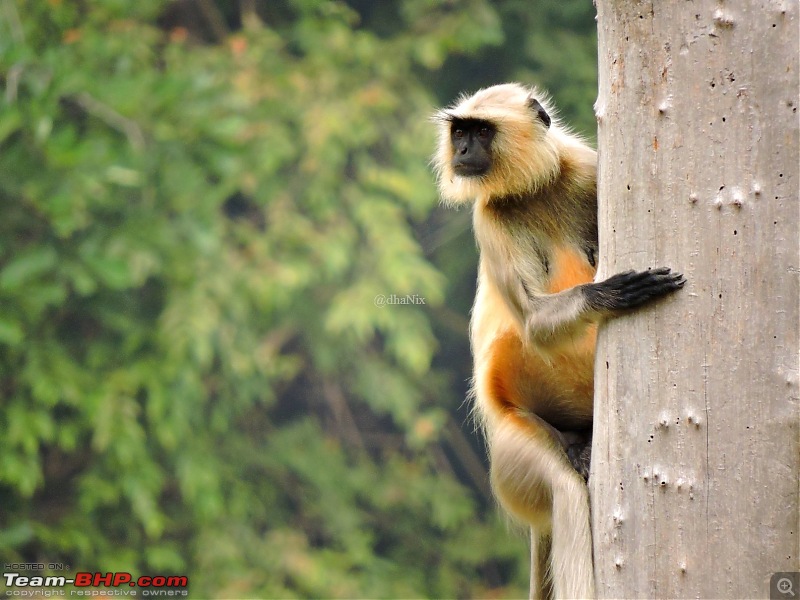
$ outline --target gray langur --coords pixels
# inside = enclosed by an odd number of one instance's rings
[[[537,90],[517,84],[505,84],[483,89],[434,115],[438,128],[438,149],[432,159],[442,200],[451,204],[472,203],[474,232],[480,252],[478,284],[470,328],[474,365],[473,391],[476,411],[488,443],[493,491],[504,509],[532,530],[531,597],[591,598],[595,597],[588,492],[586,486],[593,411],[593,370],[597,325],[603,319],[624,313],[681,288],[686,280],[666,268],[620,273],[602,281],[594,282],[598,257],[596,152],[559,122],[547,97]]]

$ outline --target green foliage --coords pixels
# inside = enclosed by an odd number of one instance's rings
[[[188,574],[195,597],[408,597],[519,596],[525,592],[525,539],[509,536],[490,502],[470,480],[450,438],[469,368],[464,327],[448,327],[449,305],[466,312],[474,271],[469,230],[437,227],[436,197],[427,162],[434,140],[427,117],[448,86],[471,87],[491,83],[452,73],[453,56],[479,69],[504,49],[523,10],[516,2],[409,0],[382,3],[303,0],[255,3],[257,14],[245,13],[246,2],[184,3],[163,0],[75,2],[25,0],[1,3],[0,42],[0,358],[0,561],[63,562],[81,570]],[[537,63],[510,57],[503,71],[556,73],[559,56],[536,50]],[[554,41],[537,25],[527,44],[584,50],[591,36]],[[378,294],[425,298],[425,305],[375,305]],[[458,243],[419,242],[425,230]],[[560,33],[585,14],[559,15]]]
[[[537,0],[536,4],[525,0],[504,0],[493,4],[502,23],[504,36],[503,43],[486,47],[476,56],[467,56],[453,51],[447,58],[443,75],[436,72],[434,84],[442,102],[448,102],[464,88],[471,90],[492,84],[513,81],[536,84],[551,93],[561,114],[572,127],[589,139],[595,139],[596,124],[592,108],[597,94],[595,10],[591,2],[576,0]]]

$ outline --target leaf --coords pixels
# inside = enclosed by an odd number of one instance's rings
[[[84,257],[86,263],[102,282],[112,289],[123,289],[132,285],[133,279],[130,267],[123,259],[93,254]]]
[[[10,260],[0,272],[0,288],[9,291],[14,291],[19,289],[31,280],[47,272],[55,266],[57,259],[56,251],[51,246],[37,246],[24,251]]]
[[[18,322],[5,317],[0,316],[0,343],[8,344],[13,346],[18,344],[24,339],[24,333],[22,327]]]

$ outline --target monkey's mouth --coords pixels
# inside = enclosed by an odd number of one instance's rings
[[[488,167],[484,165],[464,162],[454,165],[453,170],[457,176],[466,177],[479,177],[485,175],[488,171]]]

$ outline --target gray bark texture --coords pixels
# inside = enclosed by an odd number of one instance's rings
[[[800,347],[800,163],[799,100],[800,24],[797,0],[704,0],[647,2],[598,0],[599,60],[599,96],[596,108],[599,130],[600,278],[625,270],[666,266],[683,273],[688,281],[684,289],[631,315],[611,320],[601,329],[596,360],[594,441],[590,482],[597,594],[599,598],[770,598],[770,579],[775,572],[799,571],[799,481],[798,354]]]

